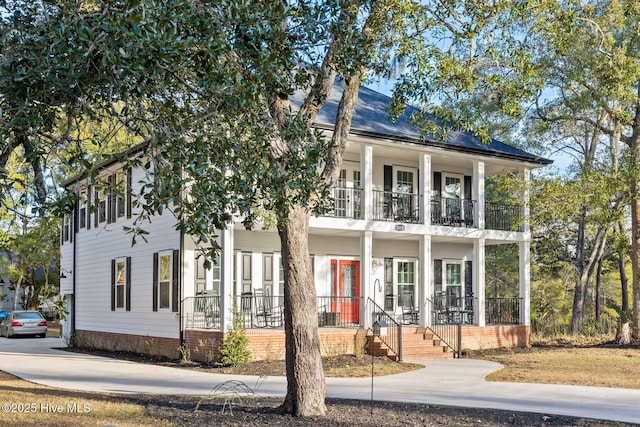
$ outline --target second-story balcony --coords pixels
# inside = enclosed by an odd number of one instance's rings
[[[422,206],[423,195],[417,194],[374,190],[372,196],[372,220],[418,224],[423,223]],[[478,204],[475,200],[435,196],[430,198],[431,216],[431,225],[455,227],[477,227]],[[502,203],[484,202],[485,229],[511,231],[522,231],[522,219],[521,206]],[[364,190],[360,188],[342,187],[333,187],[332,192],[335,207],[326,215],[332,217],[354,219],[364,219]]]

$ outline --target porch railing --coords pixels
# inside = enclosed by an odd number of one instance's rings
[[[422,196],[418,194],[383,191],[373,191],[373,220],[397,222],[412,223],[421,223],[420,209]]]
[[[374,302],[370,297],[367,302],[368,302],[372,315],[372,323],[374,326],[374,334],[377,328],[379,328],[379,334],[377,335],[382,342],[388,347],[390,351],[397,355],[399,361],[402,361],[402,328],[400,324],[381,307]]]
[[[521,317],[522,298],[518,297],[492,297],[485,300],[485,318],[486,324],[519,324]]]
[[[374,190],[372,196],[372,220],[408,223],[424,223],[421,215],[422,195],[418,194]],[[476,200],[435,196],[430,199],[431,207],[431,224],[456,227],[475,227],[478,205]],[[339,218],[364,219],[364,192],[363,188],[335,187],[330,190],[334,204],[333,210],[325,215]],[[494,202],[485,202],[485,229],[512,231],[523,231],[521,206]]]
[[[362,297],[347,297],[322,296],[317,297],[318,305],[318,323],[319,327],[358,327],[360,324],[360,309],[362,301]]]
[[[501,203],[489,202],[485,202],[485,228],[487,229],[509,231],[522,231],[523,227],[521,213],[521,207],[518,205],[513,205]]]
[[[476,207],[477,203],[473,200],[455,198],[451,198],[436,196],[431,199],[431,224],[438,225],[462,227],[474,227],[475,223]]]
[[[475,324],[477,318],[475,309],[477,306],[477,301],[473,296],[457,297],[439,293],[433,296],[432,307],[432,323],[437,324]]]
[[[439,300],[434,301],[428,298],[427,299],[427,312],[432,313],[432,319],[431,326],[427,328],[448,347],[452,350],[457,357],[461,359],[462,353],[462,317],[457,317],[457,323],[455,323],[449,318],[444,321],[438,317],[441,311],[441,305]]]
[[[220,297],[215,295],[200,295],[202,296],[187,297],[182,302],[182,311],[184,318],[184,328],[211,329],[220,329]]]
[[[335,187],[331,190],[334,203],[334,207],[331,216],[339,218],[363,219],[363,210],[362,206],[363,198],[363,190],[360,188]]]

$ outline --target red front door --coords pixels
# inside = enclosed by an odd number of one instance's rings
[[[332,301],[331,312],[340,312],[340,324],[351,323],[359,324],[360,304],[360,285],[359,281],[360,275],[360,265],[359,261],[345,260],[331,260],[333,272],[337,273],[333,275],[334,279],[334,297]]]

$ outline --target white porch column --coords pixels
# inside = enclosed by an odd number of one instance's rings
[[[485,311],[486,289],[485,266],[486,259],[485,250],[485,239],[481,238],[474,241],[474,251],[473,270],[472,274],[473,280],[473,286],[475,290],[476,301],[473,301],[475,305],[477,300],[477,306],[474,307],[476,319],[478,326],[486,326]]]
[[[420,250],[419,261],[418,288],[417,293],[419,317],[419,326],[424,327],[431,326],[431,305],[427,303],[427,298],[431,298],[434,293],[433,287],[433,283],[431,239],[431,235],[423,235],[420,241],[419,250]]]
[[[372,325],[372,319],[371,315],[372,309],[369,305],[368,298],[374,299],[374,295],[371,293],[373,260],[372,253],[372,231],[365,231],[361,233],[360,242],[360,271],[361,293],[363,302],[360,306],[360,319],[364,320],[363,328],[370,328]]]
[[[361,154],[361,163],[362,167],[361,172],[361,176],[363,188],[362,200],[363,206],[363,218],[368,220],[372,218],[373,214],[373,146],[369,145],[365,145],[362,149]]]
[[[519,274],[520,290],[519,295],[521,299],[520,316],[520,322],[524,325],[530,325],[530,242],[527,238],[525,241],[519,243]]]
[[[221,275],[220,310],[221,312],[220,327],[221,332],[226,332],[232,328],[233,322],[233,306],[234,284],[233,278],[234,276],[234,224],[230,223],[221,233],[221,242],[222,250],[220,259],[221,265]]]
[[[482,161],[473,161],[473,190],[472,199],[476,201],[477,205],[475,210],[476,212],[476,226],[480,229],[485,229],[485,163]]]
[[[420,181],[419,185],[421,194],[422,196],[420,212],[422,212],[422,218],[421,216],[422,223],[428,226],[431,224],[431,186],[432,188],[431,179],[432,175],[431,168],[431,156],[428,154],[422,154],[419,160],[420,174]]]
[[[530,211],[529,202],[531,182],[531,173],[529,168],[523,168],[520,173],[522,174],[524,183],[524,190],[522,198],[522,204],[523,226],[523,230],[526,234],[530,232]]]

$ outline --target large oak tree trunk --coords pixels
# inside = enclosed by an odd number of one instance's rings
[[[281,243],[285,287],[284,291],[285,305],[286,362],[287,380],[287,394],[284,402],[280,408],[283,412],[299,416],[321,416],[326,414],[325,397],[325,382],[318,331],[318,318],[316,294],[308,248],[308,225],[310,214],[307,208],[293,205],[289,210],[287,222],[278,227]]]

